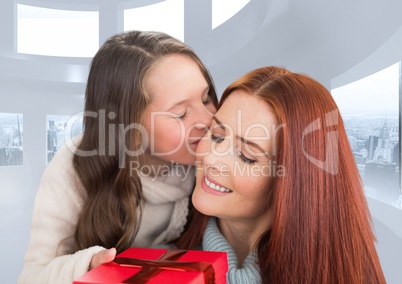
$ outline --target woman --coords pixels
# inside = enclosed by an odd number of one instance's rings
[[[275,67],[266,67],[252,71],[233,83],[224,91],[219,110],[215,115],[209,132],[197,148],[198,165],[197,182],[192,199],[194,206],[199,212],[195,212],[189,228],[179,241],[178,246],[184,248],[194,248],[200,245],[206,250],[227,251],[229,260],[228,283],[386,283],[383,274],[374,245],[375,238],[372,231],[369,211],[365,200],[359,175],[337,107],[329,92],[317,82],[306,76]]]
[[[189,200],[195,180],[194,169],[196,147],[210,125],[217,100],[212,79],[205,67],[193,51],[181,42],[164,33],[131,31],[113,36],[107,40],[93,58],[87,84],[85,99],[84,134],[58,152],[45,171],[36,197],[31,230],[31,240],[25,257],[24,268],[18,283],[69,283],[97,265],[113,260],[117,252],[122,251],[132,246],[154,246],[166,244],[178,238],[184,229],[187,218]]]

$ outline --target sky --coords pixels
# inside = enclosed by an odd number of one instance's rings
[[[331,92],[338,106],[340,111],[343,116],[362,116],[379,115],[391,117],[398,116],[399,112],[399,75],[400,71],[399,62],[362,79],[332,90]]]

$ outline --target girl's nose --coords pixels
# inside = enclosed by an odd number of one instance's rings
[[[204,129],[208,130],[211,125],[212,121],[212,116],[213,118],[214,113],[211,112],[205,105],[201,105],[198,110],[196,123],[194,125],[195,128],[200,129]]]

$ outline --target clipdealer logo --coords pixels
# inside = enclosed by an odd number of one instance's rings
[[[307,158],[311,162],[318,167],[331,174],[334,175],[338,173],[339,162],[338,149],[339,144],[338,137],[338,131],[329,131],[326,133],[325,142],[326,147],[325,151],[326,157],[325,161],[321,161],[315,158],[306,152],[304,146],[304,140],[305,136],[315,131],[322,129],[321,117],[307,126],[302,135],[302,149],[303,153]],[[335,110],[325,114],[325,125],[327,128],[338,124],[338,110]]]

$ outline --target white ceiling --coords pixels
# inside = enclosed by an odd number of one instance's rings
[[[215,80],[219,93],[229,83],[251,69],[266,65],[282,65],[294,71],[306,73],[319,80],[327,87],[331,87],[331,81],[339,86],[344,83],[389,65],[402,58],[402,35],[399,29],[402,25],[402,1],[394,0],[376,1],[372,0],[336,1],[308,0],[251,0],[249,4],[232,18],[214,30],[210,30],[211,22],[211,1],[185,1],[185,42],[192,46],[209,68]],[[0,44],[0,80],[8,80],[47,82],[62,82],[74,88],[84,88],[90,59],[64,58],[53,58],[38,56],[26,56],[14,53],[14,0],[3,0],[0,4],[0,30],[2,37]],[[98,5],[100,10],[132,5],[141,5],[150,1],[75,0],[53,1],[22,0],[17,3],[60,6],[72,7],[82,5],[89,9]],[[111,24],[100,37],[105,38],[118,31],[118,24]],[[118,13],[108,13],[113,16]]]

